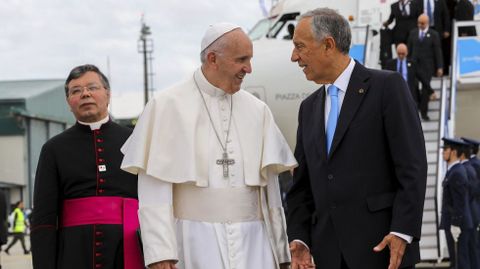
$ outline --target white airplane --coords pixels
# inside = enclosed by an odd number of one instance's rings
[[[272,9],[268,17],[259,21],[248,34],[253,41],[254,51],[254,57],[252,61],[254,72],[244,79],[243,88],[267,103],[275,116],[277,123],[292,149],[295,145],[298,109],[301,102],[304,98],[317,89],[318,85],[306,80],[303,73],[296,63],[290,62],[290,56],[293,48],[293,44],[287,29],[289,24],[296,25],[296,18],[300,14],[318,7],[329,7],[337,10],[351,22],[352,28],[352,46],[350,54],[362,63],[369,67],[378,68],[378,56],[379,36],[372,36],[370,29],[379,29],[382,22],[386,20],[390,13],[390,5],[395,0],[379,0],[375,1],[369,0],[342,1],[334,0],[284,0],[279,2]]]

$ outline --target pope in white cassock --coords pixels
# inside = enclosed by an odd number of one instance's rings
[[[238,26],[228,23],[219,23],[208,28],[201,44],[201,68],[195,71],[191,78],[159,93],[157,97],[149,102],[138,121],[133,133],[121,149],[124,154],[122,169],[138,175],[139,215],[145,262],[149,268],[210,269],[262,269],[287,268],[290,260],[284,215],[279,191],[278,174],[294,168],[297,164],[285,140],[275,123],[269,108],[264,103],[240,88],[245,75],[251,72],[252,44],[249,38]]]

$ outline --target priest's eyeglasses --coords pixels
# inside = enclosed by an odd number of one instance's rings
[[[89,84],[91,85],[83,86],[78,86],[72,87],[69,91],[69,96],[79,96],[82,94],[85,89],[90,93],[96,92],[97,91],[104,87],[97,84]]]

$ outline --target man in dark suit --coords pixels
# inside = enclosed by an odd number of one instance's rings
[[[421,12],[429,17],[429,24],[430,28],[435,29],[438,33],[442,35],[442,38],[447,38],[450,34],[451,23],[450,20],[450,16],[447,5],[445,0],[417,0],[417,4],[420,8]]]
[[[468,176],[466,168],[460,162],[460,157],[462,152],[462,148],[467,144],[461,140],[449,138],[441,138],[444,142],[443,151],[443,158],[447,163],[447,172],[444,180],[442,184],[443,190],[440,229],[445,230],[450,259],[450,268],[454,268],[461,269],[470,268],[470,262],[472,246],[474,236],[473,223],[469,201],[470,197],[468,186]]]
[[[468,0],[459,0],[455,6],[454,11],[454,19],[458,21],[465,21],[474,20],[474,7],[472,3]],[[464,27],[459,27],[459,36],[476,36],[476,31],[475,26],[468,26]]]
[[[396,45],[407,42],[410,31],[416,27],[417,18],[422,12],[417,2],[413,2],[410,0],[399,0],[391,5],[391,12],[388,20],[383,23],[385,27],[391,24],[395,19],[395,25],[393,29],[393,40]]]
[[[299,166],[294,172],[293,186],[287,195],[288,213],[287,227],[292,255],[292,269],[310,267],[312,255],[317,268],[340,269],[361,269],[412,268],[420,258],[418,242],[420,238],[427,169],[423,134],[415,105],[410,96],[406,83],[397,72],[373,70],[366,68],[348,56],[351,39],[350,27],[347,21],[335,11],[327,8],[321,8],[306,13],[299,19],[293,39],[294,47],[291,60],[299,64],[307,79],[324,85],[302,102],[299,113],[299,123],[295,153]]]
[[[408,48],[403,42],[397,45],[396,51],[397,53],[397,58],[391,60],[387,62],[385,70],[398,71],[406,81],[413,98],[418,107],[419,101],[419,95],[417,82],[416,75],[416,70],[414,65],[411,61],[407,59],[408,53]]]
[[[418,71],[417,75],[422,83],[422,90],[419,107],[423,120],[430,120],[427,114],[428,110],[428,103],[430,99],[430,95],[433,94],[430,84],[432,76],[434,73],[438,76],[443,76],[443,57],[442,57],[440,41],[438,34],[435,30],[429,28],[429,20],[427,15],[423,14],[418,17],[418,28],[411,31],[408,42],[408,47],[412,53],[411,59],[414,63]]]
[[[416,0],[418,5],[423,13],[429,17],[429,27],[435,30],[439,33],[440,37],[441,46],[443,54],[444,61],[443,66],[446,72],[448,72],[450,55],[451,44],[451,15],[449,12],[447,4],[445,0]]]

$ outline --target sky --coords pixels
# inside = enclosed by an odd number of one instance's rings
[[[53,79],[65,79],[72,68],[79,65],[88,63],[96,65],[109,77],[112,89],[111,114],[117,118],[137,117],[143,109],[143,59],[137,48],[140,35],[142,13],[152,33],[149,37],[153,40],[153,88],[158,91],[174,84],[188,77],[199,65],[200,41],[209,24],[225,21],[236,23],[246,31],[250,30],[263,15],[260,3],[271,4],[270,0],[207,0],[201,1],[157,0],[3,0],[0,10],[0,80]]]

